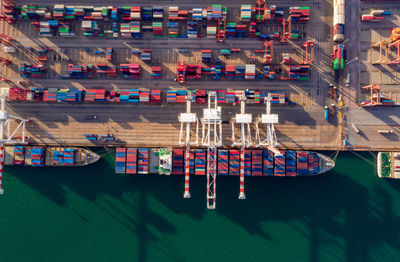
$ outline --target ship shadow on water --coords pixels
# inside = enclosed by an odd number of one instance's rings
[[[184,176],[130,175],[114,175],[114,162],[107,156],[99,162],[87,167],[77,168],[7,168],[7,174],[15,177],[58,205],[71,208],[87,223],[86,215],[69,206],[67,194],[71,191],[90,201],[138,237],[137,261],[148,261],[149,243],[163,243],[166,247],[163,255],[174,261],[186,261],[173,244],[166,244],[164,240],[154,233],[154,229],[161,234],[178,234],[178,226],[170,222],[168,216],[163,214],[156,206],[175,214],[186,215],[202,224],[202,219],[213,213],[229,220],[246,230],[250,235],[259,236],[272,243],[277,240],[271,232],[275,229],[268,223],[275,222],[282,223],[309,239],[309,257],[311,261],[325,261],[323,251],[328,243],[337,253],[332,255],[339,261],[374,261],[376,257],[372,257],[369,250],[383,246],[388,246],[398,254],[400,250],[399,244],[400,218],[393,210],[394,200],[386,181],[380,180],[371,172],[371,167],[366,165],[356,169],[351,167],[353,161],[350,153],[341,153],[341,159],[334,170],[320,176],[287,178],[283,177],[246,177],[246,200],[237,199],[239,191],[239,177],[217,177],[217,208],[213,211],[207,210],[205,201],[206,191],[206,176],[191,176],[191,199],[183,199]],[[394,253],[381,253],[382,261],[389,261]],[[395,182],[390,184],[399,192],[400,183]],[[347,174],[345,170],[351,170],[358,174]],[[219,237],[208,231],[211,237]],[[205,229],[211,225],[202,225]]]

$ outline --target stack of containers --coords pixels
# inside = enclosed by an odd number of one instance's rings
[[[184,174],[184,150],[182,149],[174,148],[172,154],[172,174],[180,175]]]
[[[106,74],[108,76],[117,76],[117,73],[116,66],[109,66],[105,64],[97,64],[96,66],[96,70],[98,74]]]
[[[218,150],[218,164],[217,168],[218,172],[218,175],[227,175],[229,174],[228,169],[229,155],[229,151],[227,150]]]
[[[207,25],[207,38],[214,39],[216,38],[217,28],[215,25]]]
[[[203,62],[209,63],[211,60],[211,55],[212,51],[209,49],[205,49],[201,50],[202,63]]]
[[[128,23],[121,23],[120,25],[120,29],[121,37],[125,37],[126,38],[131,37],[130,30],[130,24]]]
[[[67,22],[62,22],[64,23],[60,23],[58,31],[60,35],[60,36],[67,37],[71,37],[75,36],[75,32],[74,31],[70,31],[70,24]]]
[[[309,21],[310,11],[310,7],[290,7],[289,10],[289,16],[292,20],[292,22],[299,22],[304,23],[308,21]]]
[[[225,96],[225,90],[218,90],[216,91],[217,99],[217,103],[226,103]]]
[[[131,20],[138,21],[142,20],[141,19],[141,7],[136,5],[135,6],[131,6],[130,11],[131,9],[130,16]]]
[[[74,8],[75,7],[67,6],[65,8],[65,12],[64,19],[68,19],[72,20],[75,19]]]
[[[245,69],[245,79],[248,80],[254,80],[255,78],[255,65],[253,64],[246,64]]]
[[[162,22],[154,22],[152,23],[153,37],[162,37],[163,35],[163,33]]]
[[[197,34],[197,22],[189,22],[187,23],[188,27],[188,33],[187,31],[188,38],[192,38],[193,39],[198,37]]]
[[[142,37],[141,30],[141,22],[139,21],[131,21],[129,25],[129,31],[131,35],[132,38],[138,38]]]
[[[56,88],[49,88],[49,89],[44,91],[44,101],[57,101],[57,93],[58,89]]]
[[[129,64],[129,70],[130,78],[140,78],[140,65],[138,64]]]
[[[260,35],[260,30],[259,30],[257,26],[256,28],[256,24],[255,22],[251,22],[250,27],[250,38],[252,38],[259,37]]]
[[[189,173],[190,175],[194,175],[195,173],[195,152],[194,150],[190,150],[189,153]],[[185,155],[187,151],[185,149]],[[184,160],[185,158],[187,156],[184,156]]]
[[[313,155],[313,174],[317,174],[319,171],[319,157],[316,153],[312,153]]]
[[[262,176],[263,168],[263,157],[262,150],[252,150],[252,176]]]
[[[56,19],[62,19],[64,16],[65,10],[65,6],[62,4],[57,4],[59,5],[54,5],[53,12],[53,18]]]
[[[252,9],[251,5],[241,5],[241,10],[240,17],[241,21],[250,22],[251,18],[251,9]]]
[[[142,102],[150,102],[150,91],[148,90],[141,90],[139,94],[139,101]]]
[[[161,67],[162,66],[153,66],[152,69],[152,79],[160,79],[162,78]]]
[[[161,90],[151,90],[150,97],[150,102],[155,103],[160,103],[162,102],[161,97]]]
[[[126,173],[129,174],[136,174],[137,172],[137,148],[127,148],[126,161]]]
[[[182,10],[178,11],[178,19],[182,21],[184,21],[188,20],[188,11],[186,10]]]
[[[308,173],[308,153],[306,152],[297,152],[297,174],[300,175],[307,175]]]
[[[64,161],[63,160],[63,151],[54,150],[53,153],[53,165],[63,165]]]
[[[174,90],[167,90],[166,99],[167,103],[176,103],[176,91]]]
[[[142,10],[142,20],[145,21],[149,21],[153,20],[153,8],[151,7],[143,7]]]
[[[40,63],[34,65],[22,63],[20,65],[20,72],[23,77],[42,77],[47,70],[47,69],[45,65],[46,64]]]
[[[226,92],[225,96],[226,98],[226,103],[230,103],[234,104],[235,102],[235,93],[233,92]]]
[[[226,16],[226,8],[223,8],[222,5],[212,5],[211,7],[207,7],[207,20],[214,20],[221,19],[225,14]]]
[[[185,103],[186,101],[187,91],[185,90],[177,90],[176,93],[176,102],[179,103]]]
[[[266,78],[270,80],[274,80],[275,78],[275,72],[271,71],[270,70],[270,66],[264,66],[264,78]]]
[[[178,22],[168,22],[167,26],[168,30],[168,36],[171,37],[175,38],[178,37]]]
[[[290,80],[309,80],[309,66],[307,65],[299,65],[297,66],[289,66],[289,76]]]
[[[162,21],[163,19],[163,7],[159,7],[155,6],[154,8],[153,6],[153,20],[158,21]]]
[[[146,148],[139,148],[138,151],[138,174],[148,174],[149,172],[149,150]]]
[[[236,38],[245,38],[246,36],[246,25],[236,25]]]
[[[202,8],[193,8],[192,11],[192,20],[195,21],[199,21],[203,20],[203,17],[202,12],[203,12]]]
[[[73,148],[65,148],[63,151],[63,162],[64,166],[73,166],[75,158],[75,153]]]
[[[122,20],[125,21],[130,21],[131,19],[131,13],[130,15],[131,11],[130,8],[132,7],[128,6],[121,6],[123,7],[118,7],[118,11],[120,12],[122,16]]]
[[[84,20],[82,21],[82,25],[83,35],[86,36],[98,36],[99,34],[99,30],[98,23],[95,21],[90,21]]]
[[[106,60],[111,61],[112,61],[113,49],[114,48],[107,48],[106,53]]]
[[[169,20],[177,20],[179,19],[178,15],[179,9],[179,7],[175,6],[170,6],[169,9]]]
[[[95,89],[95,98],[94,96],[95,101],[106,101],[106,98],[107,90],[103,89]]]
[[[25,146],[14,146],[14,150],[13,165],[19,165],[17,166],[24,165],[25,154],[24,152]]]
[[[284,9],[280,8],[276,8],[274,14],[274,21],[278,22],[282,22],[284,15]]]
[[[245,73],[246,65],[236,65],[235,72],[235,78],[239,80],[244,80],[245,78]]]
[[[82,100],[82,90],[76,89],[69,89],[66,93],[66,100],[64,101],[71,102],[78,102]]]
[[[152,49],[143,49],[141,53],[141,56],[140,57],[142,61],[151,61],[152,59]]]
[[[120,64],[120,69],[122,77],[127,78],[131,77],[130,76],[129,69],[129,64]]]
[[[118,8],[114,7],[111,9],[111,19],[115,21],[118,21],[119,20],[118,13]]]
[[[286,176],[296,176],[296,152],[294,151],[289,150],[287,151],[286,152]]]
[[[251,176],[252,166],[251,164],[252,152],[251,150],[244,150],[244,175],[247,176]]]
[[[274,175],[277,176],[285,176],[285,170],[286,172],[285,165],[285,152],[283,151],[281,151],[281,155],[275,155],[275,166]]]
[[[230,150],[229,151],[229,175],[239,175],[240,173],[240,150],[232,149]]]
[[[139,102],[140,94],[139,89],[130,89],[129,92],[129,102],[139,103],[137,102]]]
[[[226,38],[235,38],[236,36],[236,23],[227,23],[226,26]]]
[[[116,173],[123,174],[127,173],[126,172],[125,170],[126,164],[126,148],[116,148]]]
[[[274,153],[271,151],[267,150],[263,150],[263,175],[266,176],[272,176],[274,173]]]
[[[196,90],[195,93],[196,104],[197,103],[203,104],[206,103],[206,90]]]
[[[68,91],[68,89],[61,89],[57,91],[57,101],[66,101],[66,94]]]
[[[226,65],[225,70],[225,76],[227,80],[231,80],[235,78],[235,72],[236,68],[235,67],[237,66],[233,65]]]
[[[40,167],[44,166],[44,148],[39,146],[36,146],[31,148],[31,160],[32,166],[36,167]]]
[[[206,153],[205,149],[196,149],[195,154],[195,175],[205,175],[206,171]]]
[[[78,19],[84,19],[85,15],[85,11],[86,12],[88,13],[86,15],[90,17],[90,14],[93,10],[93,6],[84,7],[82,6],[73,6],[72,8],[74,13],[73,13],[77,20]]]
[[[86,89],[85,97],[85,101],[90,101],[88,102],[95,101],[96,89],[88,89],[87,91]]]

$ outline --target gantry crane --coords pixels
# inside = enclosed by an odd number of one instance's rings
[[[186,113],[181,113],[178,118],[178,121],[181,123],[179,139],[179,145],[186,147],[185,158],[185,185],[184,198],[190,198],[189,182],[190,176],[190,145],[198,146],[198,138],[199,122],[196,113],[191,113],[191,103],[192,97],[190,93],[186,96]],[[194,142],[191,133],[191,124],[195,124],[196,126],[194,137]],[[186,129],[184,132],[184,127]]]
[[[223,17],[218,19],[217,30],[217,41],[221,43],[225,42],[226,32],[226,19]]]
[[[372,84],[374,85],[370,85],[361,87],[362,90],[365,90],[370,91],[370,100],[364,101],[360,103],[361,108],[362,107],[367,107],[378,106],[387,105],[392,106],[397,105],[399,104],[395,104],[393,100],[387,99],[380,91],[380,85],[376,84]]]
[[[262,114],[261,116],[257,118],[256,123],[256,131],[257,147],[263,146],[267,146],[269,150],[270,150],[276,155],[280,155],[281,153],[275,147],[279,145],[278,144],[275,131],[274,124],[278,123],[278,114],[271,114],[271,103],[272,99],[271,94],[268,94],[268,97],[264,98],[266,99],[266,114]],[[266,126],[266,138],[264,139],[261,138],[260,129],[260,124],[265,124]]]
[[[301,64],[307,65],[312,63],[314,56],[314,42],[310,40],[308,40],[301,46],[306,48],[305,56],[304,60]]]
[[[257,22],[261,22],[265,21],[266,4],[266,1],[264,0],[257,0],[256,7],[257,16],[256,19]]]
[[[240,146],[240,188],[239,199],[245,199],[244,184],[244,152],[246,147],[251,147],[252,143],[251,133],[250,129],[250,125],[252,122],[252,114],[245,113],[245,107],[246,99],[243,95],[240,99],[241,109],[240,113],[236,114],[232,122],[232,139],[233,143],[232,146]],[[235,132],[235,124],[240,126],[240,138],[236,139]]]
[[[1,102],[0,109],[0,194],[4,194],[4,190],[2,188],[2,177],[4,162],[4,157],[5,153],[4,149],[4,145],[9,144],[28,144],[25,140],[25,123],[29,120],[18,117],[19,116],[9,115],[6,109],[6,104],[7,90],[0,90],[0,98]],[[14,137],[21,128],[22,130],[21,140]],[[11,123],[15,121],[18,125],[14,128],[11,128]],[[7,134],[5,134],[5,129],[7,129]]]
[[[371,45],[371,48],[374,48],[379,47],[379,59],[373,62],[372,61],[372,53],[370,49],[369,55],[369,59],[371,64],[385,64],[389,63],[389,57],[388,59],[389,51],[389,46],[387,41],[383,39],[382,40],[382,36],[380,36],[380,41],[379,41],[376,43]],[[383,48],[385,51],[385,55],[384,59],[382,56],[383,52]]]
[[[202,145],[208,147],[207,152],[207,209],[215,209],[216,205],[216,187],[217,165],[217,147],[222,146],[222,128],[221,107],[217,105],[217,100],[216,91],[208,92],[208,107],[203,110],[203,117],[201,118],[202,128]]]
[[[264,64],[271,64],[273,60],[273,42],[272,40],[270,41],[265,41],[263,45],[265,47]]]
[[[389,49],[393,47],[396,48],[397,46],[397,58],[387,63],[390,64],[399,64],[400,62],[400,40],[398,40],[388,45],[388,47]]]
[[[284,17],[282,21],[283,30],[282,37],[280,41],[282,43],[287,43],[290,38],[291,34],[291,28],[292,24],[291,22],[291,18],[289,17],[286,21]],[[288,30],[286,33],[286,24],[288,26]]]

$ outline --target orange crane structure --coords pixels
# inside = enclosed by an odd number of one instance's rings
[[[395,104],[393,100],[389,99],[386,98],[380,91],[380,85],[376,84],[372,84],[374,85],[370,85],[361,87],[362,90],[366,90],[370,91],[370,100],[365,101],[361,101],[360,104],[361,107],[383,106],[392,106],[397,105],[399,104]]]
[[[389,49],[393,47],[397,48],[397,58],[387,63],[388,64],[399,64],[400,62],[400,40],[398,40],[388,45],[388,47]]]
[[[264,60],[264,64],[271,64],[273,59],[273,41],[265,41],[263,45],[265,48]]]
[[[265,20],[266,4],[265,0],[257,0],[256,7],[256,21],[259,22],[264,22]]]
[[[301,46],[303,47],[307,48],[306,49],[305,57],[302,63],[300,64],[308,65],[312,63],[314,56],[314,42],[310,40],[308,41],[307,41]]]
[[[225,42],[226,32],[226,19],[224,18],[220,18],[218,19],[217,30],[217,41],[221,43]]]
[[[289,17],[286,21],[284,17],[282,21],[283,30],[282,37],[280,41],[282,43],[287,43],[290,38],[292,28],[291,18]],[[288,29],[287,33],[286,31],[286,24],[288,28]]]

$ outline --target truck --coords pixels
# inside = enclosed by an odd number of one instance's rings
[[[336,44],[333,49],[333,53],[331,54],[332,60],[333,58],[332,66],[333,70],[337,71],[342,70],[343,70],[344,66],[345,55],[344,46],[343,44]]]

